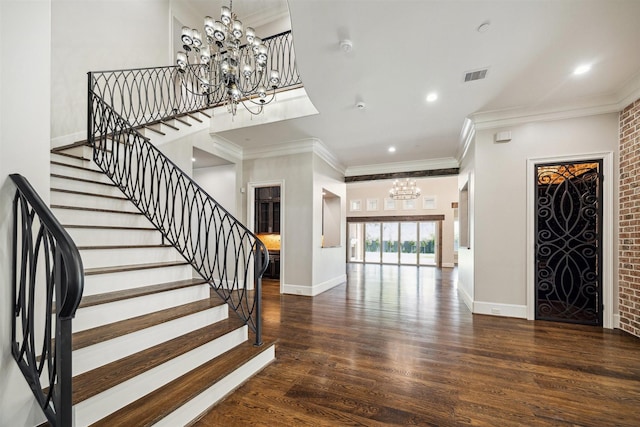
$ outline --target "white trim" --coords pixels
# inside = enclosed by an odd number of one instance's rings
[[[535,267],[534,263],[535,251],[535,220],[534,216],[535,200],[535,179],[534,166],[538,163],[563,162],[580,161],[594,159],[603,160],[603,215],[602,222],[603,226],[602,235],[603,244],[602,255],[603,268],[602,273],[602,290],[604,310],[603,315],[603,328],[615,328],[613,312],[614,300],[613,256],[614,238],[613,234],[614,208],[613,196],[614,190],[613,152],[604,152],[588,153],[536,158],[527,158],[526,174],[527,178],[527,208],[526,227],[527,231],[526,248],[526,274],[527,294],[526,319],[535,320]]]
[[[520,318],[527,319],[527,305],[506,304],[480,301],[475,301],[473,304],[474,309],[473,314],[480,314],[496,316]]]
[[[222,153],[226,154],[226,156],[222,156],[217,153],[213,153],[230,161],[233,160],[238,161],[243,159],[243,151],[242,147],[219,135],[209,132],[210,137],[212,140],[213,146]],[[203,148],[198,145],[198,148],[203,149]]]
[[[473,300],[471,297],[462,286],[461,287],[459,282],[457,288],[459,296],[461,296],[464,303],[467,307],[469,311],[473,313]]]
[[[346,167],[345,176],[353,176],[377,174],[387,173],[410,172],[420,170],[431,170],[455,168],[459,167],[458,161],[452,157],[423,160],[419,160],[403,162],[387,163]]]
[[[334,287],[342,284],[346,282],[347,278],[346,274],[342,274],[338,276],[313,286],[309,286],[289,284],[283,284],[281,293],[308,296],[314,297]]]
[[[455,267],[455,263],[445,263],[443,262],[441,266],[443,268],[453,268]]]
[[[613,317],[613,323],[612,328],[619,329],[620,327],[620,314],[614,314]]]
[[[305,139],[270,145],[264,145],[257,147],[253,147],[244,149],[244,155],[243,160],[261,159],[271,157],[278,157],[306,153],[312,153],[317,155],[337,171],[344,174],[345,168],[339,161],[335,155],[317,138],[309,138]]]
[[[465,156],[475,136],[475,126],[473,121],[469,118],[465,118],[461,131],[460,138],[460,149],[456,158],[460,164]]]
[[[254,225],[255,223],[255,188],[265,187],[280,186],[280,223],[281,227],[280,232],[280,293],[284,293],[285,265],[285,259],[286,261],[285,250],[286,246],[285,243],[286,239],[285,226],[285,179],[277,180],[253,182],[247,182],[247,227],[250,231],[255,233]]]
[[[514,110],[479,113],[473,115],[476,130],[490,129],[494,128],[514,126],[527,123],[540,122],[558,120],[564,120],[574,118],[611,113],[620,111],[620,106],[616,103],[608,103],[580,108],[557,110],[543,110],[539,111],[521,110]]]

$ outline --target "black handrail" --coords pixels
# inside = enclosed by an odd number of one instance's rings
[[[151,143],[97,94],[89,90],[89,115],[88,140],[93,149],[93,160],[122,191],[211,286],[222,299],[230,306],[255,334],[255,345],[262,345],[261,298],[261,288],[262,276],[268,266],[268,252],[264,244],[249,230],[220,205],[184,172]],[[89,87],[92,87],[93,74],[89,72]]]
[[[26,179],[18,174],[11,174],[11,178],[17,188],[13,204],[13,281],[12,354],[49,422],[54,426],[72,426],[72,390],[71,323],[82,297],[84,282],[84,269],[78,249],[68,234]]]

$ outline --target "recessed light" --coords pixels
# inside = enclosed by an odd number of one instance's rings
[[[487,32],[490,27],[490,23],[491,22],[487,21],[485,22],[484,22],[477,27],[477,31],[481,33]]]
[[[591,65],[589,64],[584,64],[575,68],[573,72],[574,75],[581,75],[586,73],[590,71],[591,67]]]
[[[433,102],[437,100],[438,98],[437,92],[436,94],[435,92],[433,93],[428,94],[426,98],[427,102]]]
[[[396,148],[392,146],[388,148],[388,152],[393,153],[396,151]]]
[[[191,161],[193,162],[197,161],[195,160],[197,159],[192,157]]]

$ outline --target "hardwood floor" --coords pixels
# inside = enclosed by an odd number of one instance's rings
[[[384,425],[489,426],[640,426],[640,339],[621,332],[567,324],[477,315],[471,315],[455,291],[456,271],[451,269],[350,265],[347,283],[313,298],[278,294],[278,283],[264,283],[265,334],[278,340],[276,361],[204,416],[195,426],[380,426]]]

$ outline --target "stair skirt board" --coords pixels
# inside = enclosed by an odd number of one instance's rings
[[[168,291],[91,306],[78,309],[72,326],[73,332],[77,332],[143,315],[200,300],[206,299],[210,297],[210,289],[209,284],[205,284]]]
[[[163,364],[79,403],[74,406],[75,418],[75,424],[83,426],[91,424],[101,419],[132,402],[150,393],[156,391],[162,386],[231,349],[247,339],[247,327],[245,326],[229,333],[221,337]]]
[[[177,281],[192,278],[193,274],[192,267],[188,264],[169,267],[100,274],[85,276],[85,285],[83,294],[87,296],[147,286],[165,282]]]
[[[184,426],[199,418],[211,409],[213,405],[219,402],[238,388],[253,376],[259,372],[275,360],[275,344],[271,346],[234,371],[194,398],[189,401],[173,412],[155,424],[154,427],[167,427]],[[199,414],[195,417],[194,418],[194,414]]]
[[[144,329],[73,351],[73,375],[75,376],[149,348],[203,327],[211,325],[228,318],[228,306],[222,305],[185,316]]]

